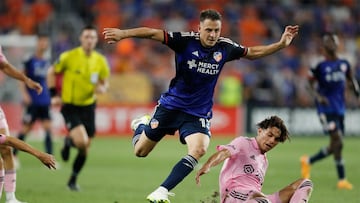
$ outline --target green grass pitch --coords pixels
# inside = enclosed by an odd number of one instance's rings
[[[178,139],[172,137],[163,139],[147,158],[138,158],[133,155],[130,137],[122,138],[102,138],[98,137],[93,142],[86,165],[79,178],[79,182],[82,192],[71,192],[65,186],[71,170],[71,162],[67,163],[62,162],[58,152],[62,143],[61,139],[55,142],[55,155],[61,167],[55,171],[48,170],[36,159],[24,153],[20,153],[19,158],[21,162],[21,167],[18,171],[17,192],[18,199],[32,203],[144,203],[146,196],[156,188],[166,177],[175,163],[186,154],[187,148],[179,143]],[[314,190],[310,202],[319,203],[325,202],[330,203],[336,203],[340,202],[355,203],[360,202],[360,158],[360,137],[345,137],[344,156],[346,163],[347,178],[354,184],[354,189],[350,191],[340,191],[336,189],[336,173],[332,156],[312,166],[312,179],[314,183]],[[318,151],[320,147],[328,144],[328,139],[325,135],[317,137],[292,137],[291,142],[284,143],[268,153],[269,167],[263,189],[263,193],[273,193],[298,178],[300,174],[299,165],[299,157],[303,154],[312,154]],[[218,176],[221,165],[213,168],[209,174],[202,176],[202,184],[199,188],[195,183],[195,172],[192,173],[172,191],[177,195],[171,198],[172,203],[198,203],[210,197],[212,193],[218,189]],[[217,138],[214,134],[207,155],[199,162],[203,164],[215,150],[215,145],[228,143],[232,138]],[[37,141],[31,141],[30,144],[43,150],[42,142]],[[72,150],[70,162],[74,158],[76,151]],[[0,203],[4,202],[4,193]]]

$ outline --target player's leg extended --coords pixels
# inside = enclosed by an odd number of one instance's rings
[[[330,143],[332,138],[332,134],[336,133],[337,131],[337,125],[333,119],[333,116],[331,115],[325,115],[321,114],[320,117],[321,122],[323,126],[324,132],[330,136]],[[333,153],[333,149],[331,146],[331,142],[328,146],[321,148],[319,152],[310,157],[309,162],[311,164],[312,164],[327,157]]]
[[[282,202],[297,203],[302,202],[307,203],[309,200],[313,189],[313,185],[311,180],[307,179],[299,179],[282,189],[278,192],[268,196],[268,197],[271,201],[272,202]]]
[[[168,177],[161,185],[169,190],[173,189],[176,185],[180,183],[187,175],[191,173],[197,164],[200,159],[206,152],[209,145],[210,139],[208,135],[201,133],[193,133],[195,134],[188,135],[185,139],[186,142],[188,147],[188,154],[181,159],[173,168],[169,176]]]
[[[199,133],[195,133],[190,135],[186,136],[185,140],[188,147],[188,154],[181,159],[173,168],[166,180],[162,183],[160,187],[150,194],[147,198],[151,203],[154,200],[160,200],[165,203],[170,202],[168,199],[168,195],[174,195],[168,192],[175,187],[187,176],[192,172],[197,164],[199,159],[205,154],[207,149],[209,145],[210,139],[207,134]]]
[[[74,128],[70,130],[69,135],[72,141],[73,146],[78,149],[78,153],[73,163],[72,173],[68,182],[68,186],[70,190],[77,191],[81,188],[77,185],[77,178],[85,163],[87,156],[88,149],[90,146],[90,139],[84,126],[85,125],[79,125]]]
[[[53,154],[53,141],[52,141],[51,120],[49,119],[47,119],[42,121],[42,125],[45,132],[45,136],[44,141],[45,149],[48,154]]]
[[[331,138],[330,143],[330,148],[332,152],[333,150],[334,160],[336,167],[338,178],[339,181],[338,182],[337,187],[340,189],[346,189],[351,190],[353,187],[351,183],[346,180],[345,169],[345,165],[342,156],[343,142],[342,137],[342,133],[340,130],[336,130],[338,131],[335,131],[330,134]]]
[[[318,161],[319,161],[327,157],[333,153],[332,149],[329,144],[329,146],[325,146],[321,148],[318,152],[311,156],[303,155],[300,160],[301,164],[301,176],[306,179],[310,178],[310,173],[311,165]],[[336,126],[330,115],[320,114],[319,116],[321,123],[323,127],[324,133],[328,134],[331,138],[331,132],[335,130]]]
[[[153,149],[157,143],[157,141],[154,141],[150,139],[146,136],[145,129],[149,124],[151,118],[148,114],[143,116],[132,120],[131,124],[131,128],[134,132],[132,140],[132,143],[134,147],[134,154],[138,157],[146,157]]]
[[[140,134],[140,135],[138,140],[134,146],[134,154],[138,157],[146,157],[153,149],[156,146],[157,142],[149,139],[146,135],[144,131]]]

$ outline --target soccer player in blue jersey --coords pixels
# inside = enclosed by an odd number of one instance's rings
[[[45,56],[46,52],[49,47],[49,37],[41,33],[38,37],[36,48],[34,55],[32,56],[24,62],[24,72],[26,76],[39,83],[43,88],[42,94],[38,94],[33,90],[29,88],[24,85],[22,86],[23,102],[26,107],[26,111],[23,117],[23,125],[21,130],[18,135],[19,140],[24,140],[26,135],[30,132],[34,123],[38,120],[41,121],[42,126],[45,132],[45,149],[48,154],[53,154],[52,138],[51,133],[50,103],[50,94],[46,83],[47,71],[51,65],[49,61]],[[14,155],[17,155],[18,150],[14,149]]]
[[[323,48],[325,59],[312,68],[310,72],[310,76],[309,80],[312,94],[314,95],[318,114],[325,133],[329,135],[330,141],[329,145],[324,147],[317,153],[309,157],[305,155],[301,157],[301,173],[303,178],[310,178],[310,165],[333,154],[339,181],[337,185],[338,189],[347,189],[349,190],[353,188],[352,184],[346,180],[344,162],[342,156],[343,143],[342,138],[344,134],[345,99],[345,92],[348,82],[350,83],[356,96],[359,97],[359,84],[353,76],[349,62],[345,59],[339,58],[337,54],[338,38],[335,34],[327,33],[323,37]]]
[[[285,30],[278,42],[268,45],[249,47],[242,46],[227,38],[220,37],[221,29],[221,16],[216,10],[203,10],[200,15],[200,22],[198,32],[173,32],[145,27],[124,30],[113,28],[105,28],[103,34],[108,43],[114,43],[122,39],[131,37],[152,39],[163,43],[173,50],[175,54],[176,75],[171,81],[168,91],[162,94],[155,111],[151,118],[147,116],[136,119],[132,122],[132,128],[135,132],[133,137],[134,153],[139,157],[146,157],[163,137],[168,134],[173,135],[178,129],[180,137],[180,141],[188,147],[187,153],[173,168],[171,172],[164,182],[155,191],[146,197],[151,202],[170,202],[168,198],[169,191],[181,182],[195,167],[200,159],[206,152],[209,145],[211,133],[209,120],[212,116],[213,96],[216,83],[220,73],[226,62],[243,57],[249,59],[255,59],[269,55],[288,46],[298,33],[299,26],[286,26]]]

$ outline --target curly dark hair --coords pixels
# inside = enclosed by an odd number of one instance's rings
[[[257,126],[258,128],[265,129],[272,127],[277,127],[281,132],[280,139],[279,137],[279,142],[283,142],[288,139],[290,139],[289,134],[290,136],[290,134],[282,119],[277,116],[271,116],[258,123]]]

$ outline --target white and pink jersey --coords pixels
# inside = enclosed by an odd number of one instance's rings
[[[0,62],[4,61],[7,62],[7,60],[5,56],[2,51],[2,47],[0,45]]]
[[[264,180],[265,175],[268,165],[268,161],[266,155],[261,153],[255,138],[243,137],[236,137],[230,144],[217,146],[217,150],[227,149],[230,151],[231,155],[224,163],[220,173],[219,181],[220,185],[220,191],[221,199],[224,199],[227,194],[231,191],[240,191],[245,192],[256,191],[261,192],[262,187]]]

